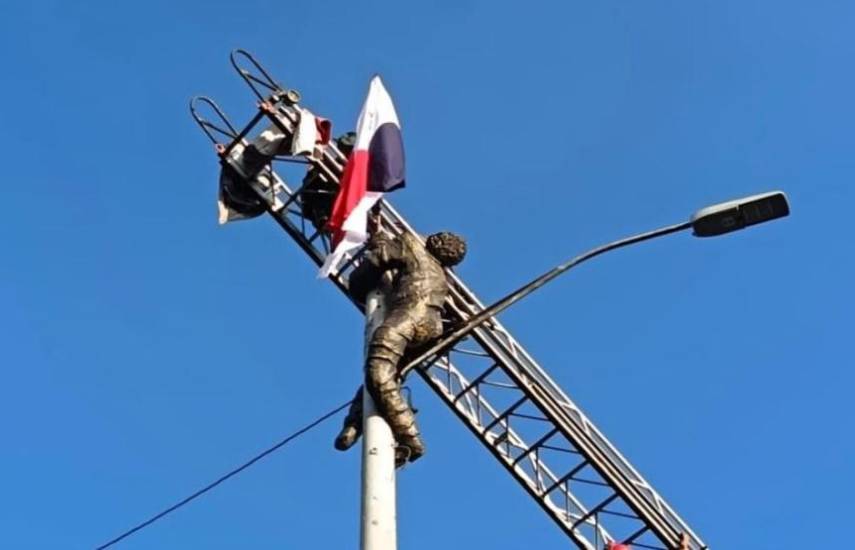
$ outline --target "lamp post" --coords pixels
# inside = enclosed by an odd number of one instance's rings
[[[369,391],[365,390],[362,394],[363,404],[363,437],[362,452],[360,550],[397,550],[397,539],[395,451],[396,442],[390,427],[386,421],[378,411]],[[366,316],[365,351],[367,355],[369,343],[374,332],[384,320],[386,305],[382,293],[376,289],[367,296],[365,310]]]
[[[502,298],[445,334],[401,369],[401,377],[406,376],[411,370],[429,359],[446,351],[482,323],[525,297],[572,268],[590,259],[610,251],[644,241],[693,228],[693,235],[700,237],[710,237],[724,234],[789,215],[789,205],[785,194],[779,190],[716,204],[703,208],[695,212],[688,221],[668,226],[615,241],[588,251],[546,272],[530,282]]]

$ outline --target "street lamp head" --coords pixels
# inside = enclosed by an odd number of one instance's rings
[[[753,225],[784,217],[789,214],[789,205],[785,194],[780,191],[774,191],[725,202],[700,209],[690,219],[695,236],[702,237],[716,236],[738,230]]]

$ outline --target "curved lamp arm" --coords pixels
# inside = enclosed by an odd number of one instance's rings
[[[607,252],[644,241],[692,228],[695,235],[701,237],[719,235],[789,215],[789,206],[784,192],[777,191],[743,198],[707,207],[697,211],[689,221],[664,227],[615,241],[590,250],[546,272],[530,282],[507,295],[443,335],[414,359],[409,361],[401,370],[399,375],[403,378],[413,369],[427,360],[446,351],[482,323],[499,313],[572,268],[588,260]]]

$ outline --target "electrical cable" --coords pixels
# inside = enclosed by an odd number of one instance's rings
[[[447,332],[416,358],[408,362],[401,370],[401,376],[404,376],[411,370],[423,362],[451,347],[482,323],[573,267],[587,260],[611,250],[690,228],[693,222],[685,222],[616,241],[591,250],[554,268],[471,317],[458,327]],[[177,503],[95,549],[103,550],[144,528],[202,495],[280,448],[289,442],[310,430],[350,405],[350,400],[324,415],[216,480]]]
[[[103,550],[117,543],[140,530],[152,524],[163,517],[180,508],[251,466],[263,458],[271,454],[293,440],[309,431],[323,422],[349,406],[353,400],[350,400],[315,420],[304,427],[286,437],[274,445],[255,456],[251,459],[180,501],[102,545],[98,546],[95,550]]]

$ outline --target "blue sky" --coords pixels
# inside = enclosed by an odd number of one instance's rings
[[[239,46],[254,52],[285,83],[301,90],[308,106],[332,119],[339,132],[353,128],[369,76],[379,71],[395,99],[404,129],[409,186],[391,200],[421,232],[453,228],[469,238],[470,256],[458,271],[486,302],[571,255],[614,238],[682,220],[703,205],[775,188],[788,192],[794,214],[785,220],[709,241],[677,235],[604,256],[553,284],[501,317],[530,351],[712,548],[810,548],[846,539],[853,482],[852,393],[852,230],[855,106],[853,4],[845,2],[423,2],[74,2],[38,1],[0,4],[0,147],[5,153],[0,300],[4,382],[0,387],[0,548],[91,548],[182,497],[350,396],[360,377],[362,319],[332,286],[318,281],[302,252],[269,219],[216,227],[216,162],[209,145],[187,115],[187,99],[198,92],[212,95],[239,124],[254,114],[254,99],[228,66],[228,51]],[[358,524],[358,454],[332,451],[337,419],[314,431],[211,493],[125,542],[119,548],[354,548]],[[399,476],[401,548],[567,548],[566,538],[420,381],[412,382],[430,454]]]

